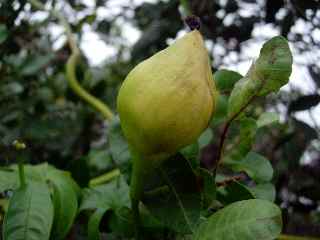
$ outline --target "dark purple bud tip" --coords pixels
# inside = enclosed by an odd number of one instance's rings
[[[185,21],[185,22],[191,30],[197,29],[198,30],[200,29],[201,25],[201,21],[199,17],[194,15],[192,15],[187,17],[186,17],[184,21]]]

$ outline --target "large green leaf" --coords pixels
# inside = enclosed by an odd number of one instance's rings
[[[95,210],[93,214],[90,217],[88,225],[88,235],[89,239],[99,239],[99,225],[101,220],[103,216],[106,211],[111,210],[116,211],[124,207],[130,207],[129,188],[122,176],[121,176],[106,184],[84,189],[83,192],[82,203],[81,201],[80,211],[85,210]]]
[[[18,177],[17,172],[14,171],[10,169],[0,169],[0,193],[5,191],[8,190],[12,190],[17,188],[18,186]]]
[[[228,160],[224,162],[227,166],[229,166],[235,171],[245,171],[251,178],[257,182],[266,182],[271,180],[273,176],[273,170],[272,166],[268,160],[264,157],[261,155],[254,152],[249,152],[246,156],[245,158],[240,161]]]
[[[52,191],[52,198],[54,206],[54,220],[53,229],[52,233],[55,239],[62,239],[66,236],[70,229],[74,221],[77,212],[78,206],[77,193],[78,189],[77,185],[68,173],[54,168],[46,163],[36,165],[25,165],[25,174],[28,181],[45,184],[49,181]],[[8,185],[3,187],[3,189],[17,189],[19,185],[18,178],[18,173],[16,165],[12,165],[10,168],[11,171],[0,171],[0,181],[2,177],[4,181]],[[50,203],[51,205],[51,198]]]
[[[49,190],[47,185],[45,183],[29,181],[27,185],[22,188],[17,188],[9,202],[9,206],[5,218],[3,225],[3,240],[45,240],[49,239],[51,229],[52,225],[54,212]]]
[[[208,220],[201,224],[195,235],[194,240],[258,240],[274,240],[281,232],[282,227],[281,210],[275,205],[268,201],[257,199],[253,199],[251,200],[246,200],[233,203],[220,210],[208,218]]]
[[[54,221],[52,235],[55,239],[64,239],[68,233],[73,223],[77,213],[78,207],[77,193],[74,187],[75,183],[68,173],[56,169],[52,167],[50,167],[47,173],[47,178],[53,186],[53,191],[54,213]]]
[[[273,38],[264,44],[260,52],[259,58],[252,65],[246,76],[237,82],[234,86],[229,99],[228,116],[230,119],[238,114],[257,96],[262,96],[272,92],[276,92],[289,81],[292,68],[292,56],[286,39],[280,36]]]
[[[151,191],[157,189],[163,189],[163,187],[167,187],[167,191],[155,191],[159,194],[144,194],[143,202],[153,216],[166,227],[176,232],[183,233],[191,233],[198,223],[200,217],[201,201],[201,195],[198,186],[197,177],[187,159],[185,159],[182,155],[178,154],[167,161],[166,161],[160,170],[158,169],[154,175],[154,179],[150,179],[147,185],[152,182],[156,183],[155,186],[146,186]]]
[[[82,196],[82,201],[80,207],[80,211],[88,209],[91,210],[102,208],[102,209],[106,208],[115,210],[122,207],[129,207],[130,205],[129,192],[129,188],[127,184],[121,176],[105,184],[83,189]]]

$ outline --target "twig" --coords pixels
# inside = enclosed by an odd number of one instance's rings
[[[237,175],[232,177],[231,177],[224,180],[220,182],[218,182],[216,183],[217,187],[223,187],[235,181],[238,181],[243,180],[247,177],[244,175]]]

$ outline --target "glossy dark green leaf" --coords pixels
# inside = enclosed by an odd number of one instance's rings
[[[257,96],[262,96],[272,92],[276,92],[289,81],[292,68],[292,56],[286,39],[280,36],[279,37],[275,37],[265,43],[262,48],[258,59],[252,65],[245,77],[241,79],[235,84],[229,99],[228,114],[229,118],[232,118],[244,110],[249,103]]]
[[[242,75],[234,71],[224,69],[220,69],[214,73],[214,80],[217,88],[221,94],[231,91],[233,88],[235,83],[243,77]]]
[[[53,205],[50,197],[50,193],[48,187],[45,183],[30,181],[28,183],[25,187],[17,189],[14,193],[9,202],[9,206],[5,218],[3,225],[3,240],[24,240],[28,239],[37,240],[48,240],[50,235],[54,214]]]
[[[244,185],[236,181],[232,181],[225,186],[223,187],[219,187],[217,193],[217,198],[219,201],[225,205],[227,205],[231,203],[243,200],[253,199],[256,198],[255,194],[247,187]]]
[[[242,240],[272,240],[276,238],[280,235],[282,228],[282,221],[280,208],[268,201],[257,199],[252,199],[236,202],[231,204],[209,217],[205,222],[201,224],[193,239],[196,240],[235,240],[233,239]]]
[[[254,152],[249,152],[244,159],[243,159],[239,161],[229,160],[225,161],[225,164],[230,167],[235,171],[243,171],[247,173],[251,178],[257,182],[266,182],[271,180],[273,176],[273,169],[268,159],[267,159],[261,155]]]

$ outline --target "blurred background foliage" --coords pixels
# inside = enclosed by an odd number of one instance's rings
[[[245,72],[253,56],[257,56],[261,43],[279,33],[289,39],[294,55],[295,64],[291,83],[281,93],[266,100],[258,100],[252,108],[253,113],[265,110],[280,113],[281,122],[259,131],[257,137],[253,140],[255,149],[263,153],[271,162],[275,169],[276,201],[283,209],[284,217],[284,232],[294,234],[303,234],[313,236],[320,236],[320,145],[319,137],[320,129],[320,64],[320,2],[316,0],[191,0],[187,1],[192,13],[201,18],[203,33],[213,61],[213,70],[224,68]],[[73,176],[81,186],[86,186],[90,179],[112,169],[128,159],[128,156],[121,154],[121,140],[109,130],[109,124],[104,121],[102,117],[73,93],[68,86],[65,75],[65,64],[70,52],[61,29],[56,19],[51,18],[46,12],[36,10],[25,0],[1,0],[0,5],[0,162],[2,167],[15,162],[15,153],[10,145],[16,139],[23,139],[28,147],[27,154],[29,163],[48,162],[61,169],[71,171]],[[82,59],[77,69],[77,75],[83,87],[115,109],[115,100],[120,84],[133,66],[163,48],[186,28],[183,23],[184,12],[178,0],[160,1],[73,0],[69,1],[53,0],[42,0],[48,9],[55,8],[62,12],[68,19],[83,51]],[[112,49],[108,54],[101,51],[97,53],[90,52],[90,43],[85,39],[88,32],[98,37],[104,44]],[[202,160],[204,165],[209,164],[217,150],[218,138],[213,138],[209,145],[202,149]],[[114,159],[115,153],[110,152],[109,144],[118,145],[117,153],[120,158]],[[96,59],[102,56],[108,56],[97,64]],[[218,136],[221,129],[216,128],[213,136]]]

